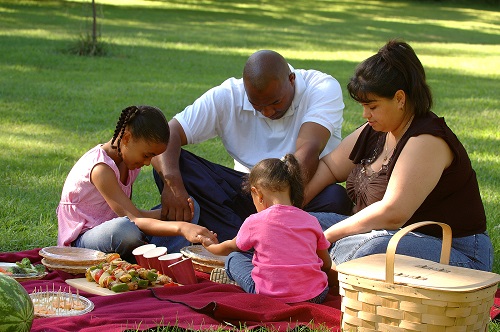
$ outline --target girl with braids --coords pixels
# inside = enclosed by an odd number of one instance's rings
[[[422,221],[434,221],[448,224],[451,228],[453,238],[449,265],[491,271],[493,256],[492,244],[486,230],[486,219],[475,173],[465,148],[442,118],[431,112],[432,97],[423,66],[408,43],[392,39],[376,53],[358,66],[347,87],[351,97],[363,106],[362,116],[368,121],[344,139],[337,148],[320,160],[317,171],[306,188],[306,203],[329,184],[346,181],[346,189],[355,206],[350,216],[331,214],[315,214],[324,228],[326,237],[333,245],[330,253],[335,266],[346,261],[373,254],[386,253],[388,241],[399,228]],[[439,262],[442,244],[440,227],[434,225],[419,228],[401,239],[396,253]]]
[[[215,244],[209,240],[200,241],[210,252],[220,255],[228,255],[225,264],[227,275],[247,292],[268,295],[288,303],[307,301],[318,303],[323,302],[328,292],[328,281],[326,272],[330,272],[331,262],[328,252],[329,245],[316,218],[302,210],[304,186],[301,170],[297,160],[293,154],[288,154],[282,159],[270,158],[258,162],[252,169],[243,185],[243,189],[250,192],[257,212],[246,219],[234,239]]]
[[[173,251],[196,240],[206,238],[215,240],[215,235],[203,227],[197,225],[198,218],[194,214],[194,202],[189,199],[194,218],[191,222],[177,221],[166,222],[160,220],[160,210],[138,210],[131,200],[132,186],[142,166],[150,164],[152,158],[164,152],[169,139],[169,127],[163,114],[159,109],[149,106],[129,106],[122,111],[112,139],[104,144],[99,144],[81,157],[70,171],[63,188],[60,202],[57,209],[58,223],[58,246],[73,246],[98,250],[106,253],[117,252],[124,259],[132,262],[136,260],[131,252],[135,248],[148,242],[166,246]]]

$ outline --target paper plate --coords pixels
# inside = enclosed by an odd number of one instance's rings
[[[52,270],[57,270],[73,274],[78,274],[85,273],[87,269],[88,268],[94,265],[95,264],[89,265],[66,265],[54,263],[51,261],[44,258],[41,261],[41,262],[47,269]]]
[[[201,245],[192,245],[194,246],[183,247],[180,251],[184,256],[191,259],[196,270],[203,272],[209,273],[215,268],[224,267],[225,259],[228,256],[223,256],[215,255],[211,253]]]
[[[42,291],[40,292],[35,292],[30,294],[30,298],[32,299],[34,305],[36,317],[51,317],[74,316],[86,314],[94,309],[94,305],[92,301],[80,295],[54,291]]]
[[[100,251],[90,249],[74,247],[67,247],[54,246],[42,248],[39,252],[40,256],[44,257],[46,262],[53,265],[72,266],[89,266],[96,265],[106,260],[105,257],[106,254]]]

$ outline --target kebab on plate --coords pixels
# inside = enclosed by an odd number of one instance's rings
[[[107,288],[115,292],[122,292],[148,288],[157,284],[166,285],[174,282],[169,276],[158,273],[155,269],[147,269],[137,264],[130,263],[121,259],[119,254],[116,253],[106,254],[106,261],[97,265],[87,268],[85,275],[87,280],[91,282],[96,282],[100,287]]]

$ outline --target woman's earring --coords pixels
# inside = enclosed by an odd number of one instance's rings
[[[259,203],[262,204],[264,203],[263,199],[261,198],[260,197]]]

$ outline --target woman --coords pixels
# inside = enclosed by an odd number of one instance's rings
[[[351,217],[332,214],[314,214],[322,223],[327,239],[333,244],[330,252],[334,265],[363,256],[385,252],[390,238],[399,228],[416,222],[428,220],[442,222],[451,226],[453,237],[450,265],[492,271],[493,252],[491,242],[486,232],[486,219],[475,173],[464,147],[442,118],[437,117],[431,110],[432,98],[423,67],[410,45],[401,41],[391,40],[375,54],[361,63],[348,84],[348,90],[351,97],[363,106],[363,116],[367,122],[343,140],[337,148],[321,160],[317,172],[306,188],[306,203],[328,184],[346,181],[346,188],[355,205]],[[441,247],[441,227],[428,226],[420,228],[399,241],[397,253],[439,262]]]

